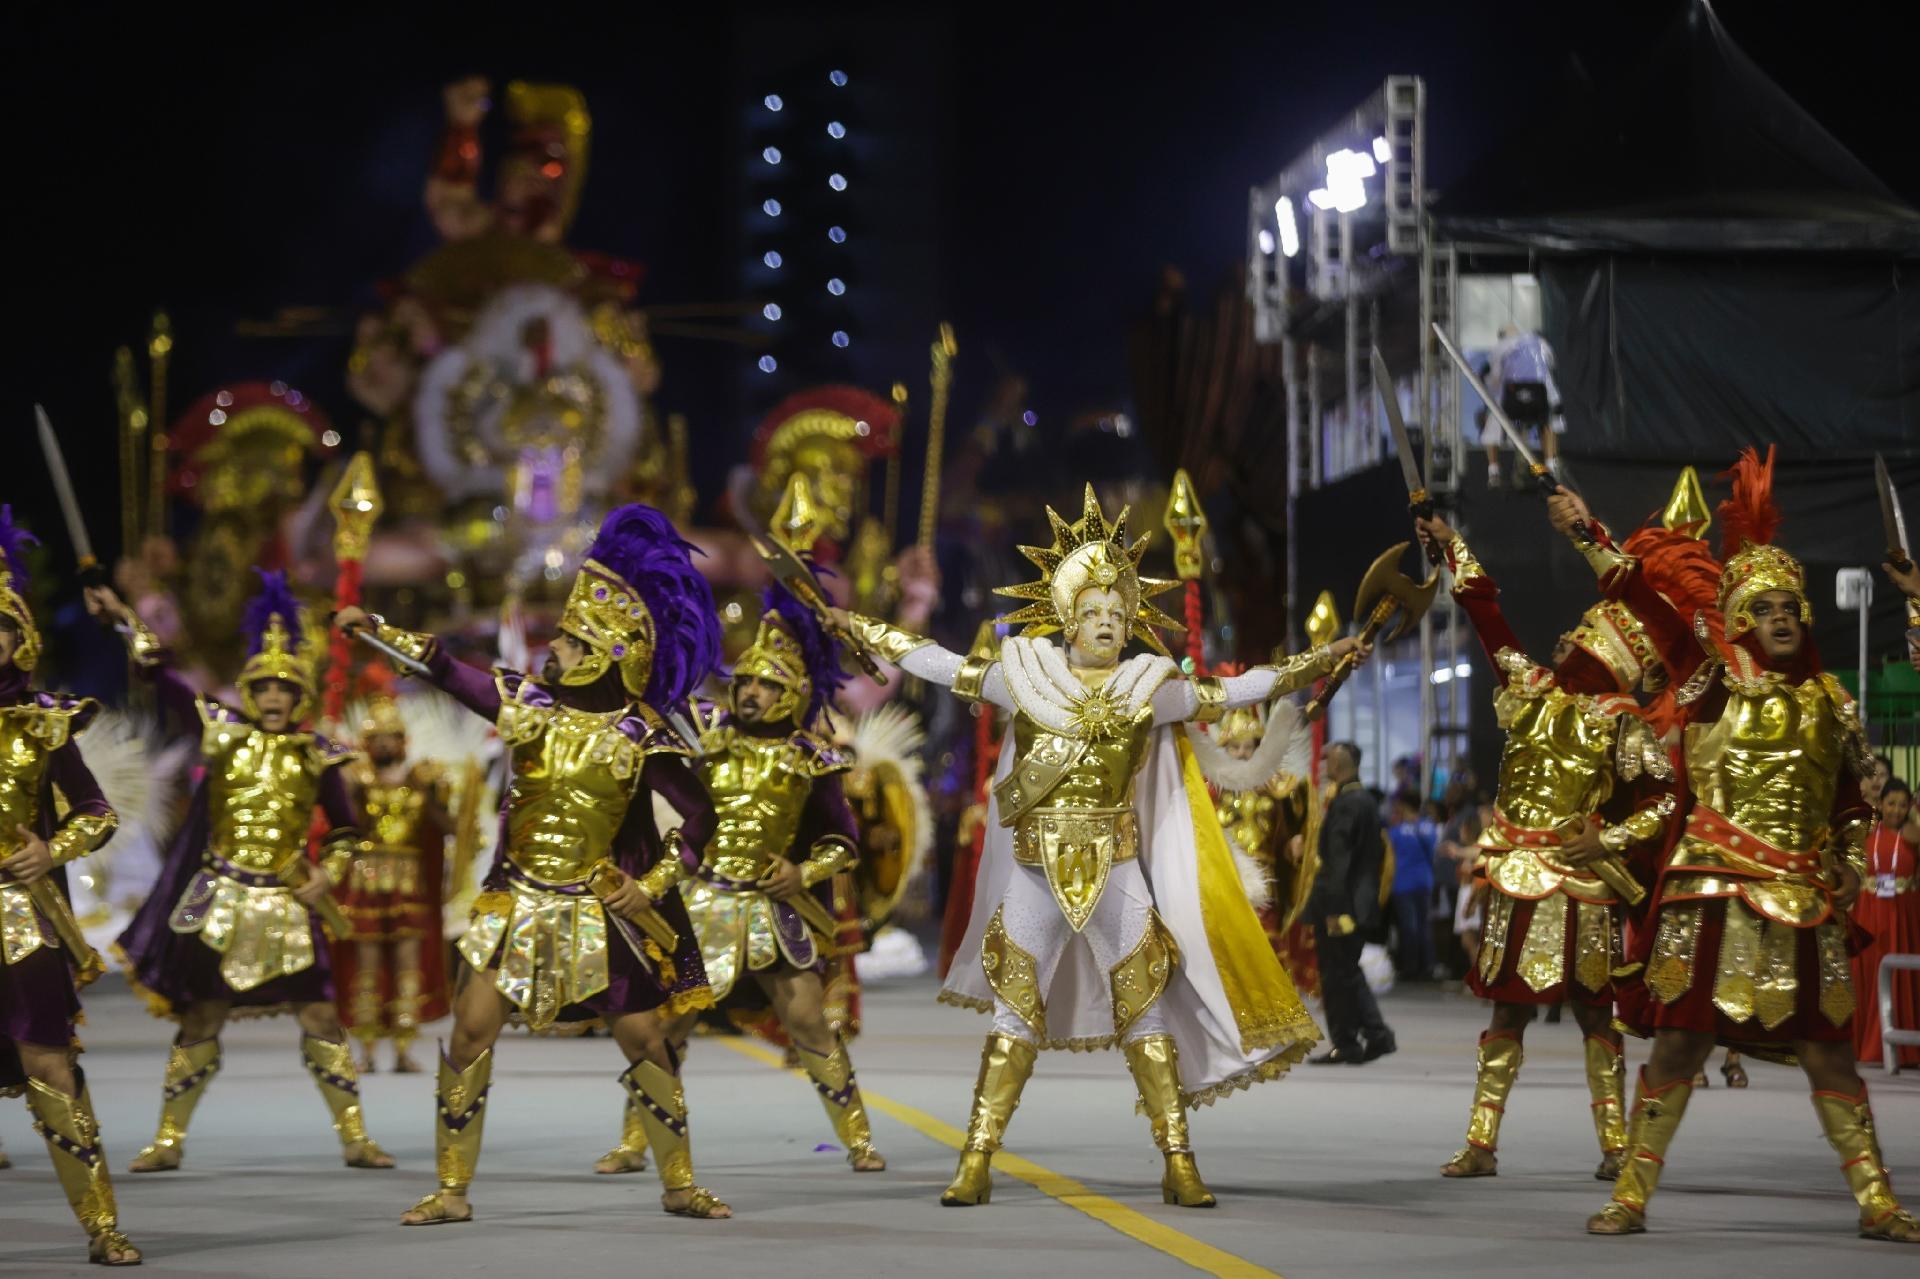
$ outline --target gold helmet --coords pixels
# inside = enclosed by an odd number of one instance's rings
[[[580,642],[588,651],[579,663],[559,676],[562,683],[577,686],[592,685],[611,669],[617,669],[626,692],[637,698],[644,694],[651,671],[655,642],[655,623],[638,590],[600,562],[590,559],[581,564],[557,628]]]
[[[1046,511],[1053,533],[1052,547],[1022,547],[1021,552],[1042,571],[1039,580],[997,589],[996,593],[1033,602],[1001,617],[1000,622],[1023,625],[1022,635],[1034,636],[1066,631],[1071,641],[1075,600],[1088,587],[1111,589],[1121,594],[1133,635],[1161,653],[1167,652],[1154,628],[1178,630],[1181,624],[1151,603],[1151,598],[1180,585],[1177,581],[1143,578],[1137,570],[1152,534],[1127,542],[1127,509],[1109,525],[1091,484],[1085,486],[1082,517],[1069,525],[1051,506]]]
[[[813,699],[813,683],[801,641],[778,612],[769,609],[761,618],[753,642],[740,656],[733,668],[733,677],[752,676],[776,684],[785,691],[766,717],[769,723],[789,719],[800,721]]]
[[[378,735],[391,735],[406,738],[407,726],[396,700],[387,693],[376,694],[367,704],[359,728],[359,733],[362,740]]]
[[[31,535],[13,525],[11,506],[0,506],[0,615],[12,620],[20,633],[11,662],[22,672],[32,672],[41,650],[41,640],[26,598],[28,574],[24,558],[25,546],[32,540]]]
[[[1568,636],[1568,641],[1605,666],[1613,676],[1620,691],[1630,691],[1639,686],[1655,692],[1667,682],[1667,675],[1652,641],[1632,611],[1618,601],[1603,601],[1587,609],[1578,625]]]
[[[1723,563],[1719,607],[1725,619],[1725,639],[1735,641],[1756,625],[1750,607],[1758,595],[1778,591],[1794,596],[1801,624],[1811,626],[1814,616],[1805,589],[1805,570],[1794,556],[1771,543],[1781,516],[1772,496],[1772,474],[1776,451],[1770,444],[1764,463],[1753,448],[1745,449],[1729,474],[1733,481],[1733,493],[1719,508],[1723,530]]]
[[[260,573],[262,588],[246,605],[241,626],[248,639],[250,653],[236,680],[247,716],[258,720],[260,713],[254,694],[257,684],[271,680],[285,682],[295,687],[299,695],[290,718],[297,723],[311,704],[315,683],[312,653],[306,642],[303,612],[286,579],[284,572]]]

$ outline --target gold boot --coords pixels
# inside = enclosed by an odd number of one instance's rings
[[[798,1045],[803,1065],[821,1098],[833,1129],[847,1153],[848,1162],[858,1171],[885,1171],[885,1161],[873,1147],[869,1122],[844,1040],[836,1035],[835,1047],[829,1054],[821,1055]]]
[[[729,1207],[695,1182],[690,1147],[690,1131],[684,1091],[677,1075],[648,1060],[634,1062],[620,1078],[638,1111],[648,1142],[657,1156],[660,1181],[666,1193],[690,1192],[689,1203],[679,1207],[664,1207],[669,1214],[701,1218],[718,1218],[732,1215]]]
[[[219,1040],[211,1038],[184,1045],[176,1039],[170,1050],[163,1085],[163,1103],[160,1121],[154,1142],[140,1151],[130,1166],[130,1172],[139,1173],[175,1170],[181,1166],[184,1155],[184,1139],[194,1110],[212,1079],[220,1070],[222,1061]]]
[[[485,1113],[491,1082],[492,1051],[489,1047],[463,1070],[456,1070],[442,1053],[439,1059],[436,1093],[435,1155],[438,1190],[421,1199],[402,1220],[403,1225],[451,1224],[472,1221],[473,1211],[469,1202],[463,1215],[456,1215],[444,1196],[450,1192],[464,1200],[476,1170],[483,1137]]]
[[[1466,1144],[1441,1170],[1443,1177],[1466,1178],[1497,1175],[1497,1142],[1506,1102],[1524,1059],[1523,1047],[1519,1038],[1508,1032],[1487,1031],[1481,1035],[1478,1048],[1475,1100],[1467,1131]]]
[[[1920,1221],[1903,1209],[1892,1190],[1879,1146],[1865,1086],[1856,1097],[1819,1090],[1812,1094],[1816,1112],[1829,1143],[1842,1159],[1842,1169],[1860,1209],[1859,1230],[1861,1237],[1911,1243],[1920,1242]]]
[[[1584,1042],[1586,1074],[1590,1092],[1593,1119],[1602,1157],[1595,1173],[1596,1179],[1608,1181],[1616,1180],[1623,1164],[1626,1141],[1624,1089],[1624,1055],[1621,1047],[1597,1036],[1588,1036]]]
[[[419,969],[401,969],[395,975],[395,994],[387,1006],[387,1018],[395,1051],[395,1073],[419,1073],[419,1066],[411,1057],[409,1049],[418,1036],[419,1014],[422,1003],[423,975]]]
[[[611,1149],[596,1163],[594,1171],[600,1174],[614,1175],[643,1171],[647,1165],[647,1139],[638,1104],[629,1096],[624,1103],[621,1139],[617,1145]]]
[[[304,1065],[315,1080],[332,1116],[332,1124],[341,1142],[344,1161],[350,1168],[385,1169],[394,1167],[394,1161],[367,1134],[359,1101],[358,1079],[349,1045],[345,1040],[329,1041],[310,1034],[302,1034],[301,1053]]]
[[[78,1096],[69,1096],[35,1078],[27,1080],[27,1101],[37,1130],[44,1137],[59,1179],[75,1215],[89,1237],[89,1261],[105,1265],[139,1265],[141,1255],[117,1226],[117,1209],[105,1155],[84,1077],[76,1071]]]
[[[1169,1034],[1153,1034],[1124,1044],[1124,1053],[1150,1123],[1152,1135],[1165,1160],[1162,1188],[1164,1202],[1184,1207],[1213,1208],[1218,1202],[1200,1177],[1189,1142],[1188,1120],[1179,1082],[1177,1045]]]
[[[1695,1087],[1689,1079],[1676,1079],[1658,1090],[1648,1089],[1643,1068],[1625,1141],[1626,1157],[1609,1204],[1587,1221],[1588,1233],[1613,1235],[1644,1232],[1646,1204],[1656,1189],[1667,1151]]]
[[[969,1206],[989,1203],[992,1189],[990,1163],[992,1154],[1001,1148],[1007,1126],[1034,1065],[1038,1050],[1032,1043],[996,1031],[986,1036],[965,1142],[955,1176],[939,1200],[944,1206]]]

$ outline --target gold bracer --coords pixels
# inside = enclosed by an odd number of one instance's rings
[[[385,644],[413,660],[424,663],[433,655],[437,641],[433,635],[403,629],[379,620],[376,625],[376,636]]]
[[[100,847],[111,835],[117,827],[117,816],[111,813],[103,815],[81,813],[71,815],[47,842],[55,865],[64,865]]]
[[[360,1104],[357,1072],[348,1040],[330,1041],[311,1034],[304,1034],[301,1043],[302,1062],[313,1077],[332,1118],[332,1124],[340,1140],[348,1166],[372,1167],[385,1153],[368,1137]]]
[[[855,847],[845,835],[827,835],[815,842],[808,858],[800,867],[803,885],[811,888],[850,868],[856,860]]]
[[[486,1107],[491,1084],[492,1048],[483,1051],[465,1070],[456,1070],[442,1053],[437,1076],[435,1145],[437,1177],[441,1190],[465,1193],[476,1172],[482,1144]]]
[[[135,614],[130,609],[125,616],[127,646],[131,660],[138,666],[149,669],[159,665],[165,660],[166,646],[152,630]]]
[[[820,1096],[829,1119],[851,1162],[872,1158],[876,1153],[872,1142],[870,1126],[845,1041],[837,1036],[831,1053],[823,1055],[798,1045],[800,1060]]]
[[[137,1155],[135,1171],[153,1171],[180,1167],[184,1153],[184,1141],[194,1110],[212,1079],[220,1070],[222,1062],[219,1040],[211,1038],[184,1045],[176,1039],[170,1050],[163,1082],[163,1103],[159,1124],[154,1141]]]
[[[91,1240],[105,1240],[107,1251],[126,1251],[132,1247],[118,1229],[116,1200],[98,1125],[84,1077],[76,1072],[79,1094],[72,1097],[35,1078],[27,1079],[27,1102],[36,1129],[44,1139],[59,1180],[75,1216]],[[94,1251],[102,1251],[97,1242]]]
[[[1457,592],[1474,580],[1487,577],[1485,571],[1463,538],[1457,534],[1443,550],[1452,570],[1454,581],[1453,590]]]
[[[914,634],[883,621],[851,612],[848,616],[850,632],[857,643],[888,661],[897,665],[907,654],[933,643],[931,639]]]
[[[1279,696],[1302,689],[1330,673],[1336,664],[1330,645],[1319,645],[1275,662],[1253,667],[1251,671],[1272,670],[1276,679],[1270,696]]]

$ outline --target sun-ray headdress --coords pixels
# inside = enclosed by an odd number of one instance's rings
[[[1155,629],[1180,630],[1183,625],[1151,603],[1153,597],[1179,586],[1177,581],[1141,577],[1138,566],[1151,540],[1150,532],[1129,543],[1126,507],[1110,525],[1101,508],[1091,483],[1085,487],[1082,518],[1070,524],[1050,506],[1045,510],[1053,533],[1053,544],[1046,548],[1023,546],[1018,549],[1042,572],[1039,580],[996,589],[996,593],[1030,602],[997,620],[1023,626],[1023,636],[1039,636],[1071,628],[1075,598],[1090,585],[1119,591],[1131,622],[1131,634],[1161,654],[1168,652]]]

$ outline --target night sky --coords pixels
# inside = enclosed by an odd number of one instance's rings
[[[45,400],[74,456],[88,500],[111,512],[113,425],[106,375],[115,346],[140,340],[155,304],[175,317],[174,408],[228,379],[281,377],[302,388],[351,433],[361,414],[342,387],[347,318],[435,241],[418,199],[441,122],[439,85],[462,72],[576,83],[595,115],[594,154],[573,243],[646,262],[645,302],[710,302],[741,298],[742,121],[761,91],[749,69],[777,60],[780,23],[804,21],[821,41],[845,32],[863,79],[865,117],[910,172],[916,190],[888,207],[912,215],[891,234],[917,244],[935,295],[892,299],[901,332],[878,333],[862,373],[877,389],[896,377],[922,389],[932,319],[952,319],[963,344],[955,420],[965,422],[998,369],[1023,374],[1043,424],[1126,400],[1125,330],[1149,301],[1163,263],[1181,267],[1198,297],[1210,294],[1240,256],[1247,185],[1276,171],[1390,73],[1417,72],[1428,81],[1430,184],[1442,188],[1515,121],[1547,105],[1574,60],[1601,77],[1649,43],[1679,5],[1642,4],[1157,5],[1132,18],[1102,8],[968,6],[901,14],[884,6],[662,10],[516,7],[489,16],[257,6],[238,24],[182,19],[176,9],[65,6],[10,20],[5,56],[18,221],[8,291],[14,328],[0,409],[24,446],[4,495],[45,531],[59,527],[26,431],[31,402]],[[1735,40],[1906,199],[1920,197],[1920,163],[1902,126],[1900,47],[1871,8],[1778,3],[1724,3],[1717,11]],[[663,341],[663,408],[685,410],[703,432],[697,467],[708,497],[752,424],[752,354],[719,344]],[[327,308],[339,331],[299,339],[237,338],[233,326],[292,305]],[[909,127],[886,129],[891,93]]]

